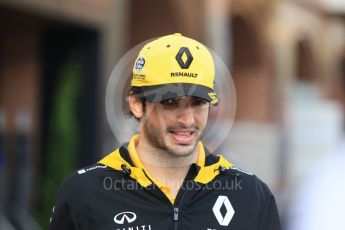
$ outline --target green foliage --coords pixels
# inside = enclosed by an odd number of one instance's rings
[[[63,179],[76,169],[77,165],[77,156],[80,139],[79,141],[77,114],[77,105],[78,99],[81,93],[81,80],[82,76],[81,65],[79,56],[72,56],[65,64],[58,76],[56,92],[53,99],[52,111],[48,125],[48,144],[46,153],[45,170],[45,175],[42,175],[42,181],[40,190],[41,196],[41,211],[38,218],[40,224],[44,229],[48,229],[49,220],[51,215],[51,211],[58,193],[59,186]]]

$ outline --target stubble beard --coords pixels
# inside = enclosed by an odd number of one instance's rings
[[[164,131],[161,133],[159,130],[149,119],[145,118],[142,133],[143,131],[145,135],[147,140],[152,147],[157,149],[161,151],[163,153],[167,154],[169,158],[182,158],[187,157],[193,154],[197,146],[197,144],[202,137],[203,135],[204,130],[200,130],[199,126],[195,128],[195,132],[197,133],[197,139],[195,143],[193,143],[193,148],[189,151],[182,154],[181,153],[178,149],[175,149],[168,147],[164,139],[165,135],[166,137],[168,133],[168,128]],[[183,148],[183,145],[181,145],[181,148]],[[193,135],[195,135],[194,132]]]

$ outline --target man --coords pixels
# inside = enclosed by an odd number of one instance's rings
[[[209,109],[219,102],[214,89],[215,68],[211,54],[203,44],[179,34],[175,34],[162,37],[145,45],[140,52],[133,69],[132,87],[128,99],[131,114],[140,122],[140,132],[132,137],[129,142],[113,152],[96,164],[77,171],[62,183],[59,196],[55,205],[49,229],[160,229],[195,229],[280,230],[280,225],[274,198],[267,186],[255,176],[239,170],[221,156],[210,154],[201,141],[207,121]]]

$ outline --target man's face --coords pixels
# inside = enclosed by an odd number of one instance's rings
[[[159,103],[154,103],[146,102],[146,111],[141,120],[142,134],[147,142],[153,147],[164,151],[173,156],[178,157],[188,156],[193,153],[199,140],[201,139],[207,122],[209,107],[209,103],[206,101],[198,98],[186,96],[167,100]]]

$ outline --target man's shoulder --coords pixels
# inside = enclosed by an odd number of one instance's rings
[[[232,163],[230,163],[231,167],[220,168],[220,174],[225,176],[226,180],[233,181],[234,179],[241,182],[241,183],[244,187],[244,189],[248,191],[253,191],[254,189],[257,193],[262,194],[271,194],[271,192],[269,188],[265,182],[256,175],[255,174]],[[218,155],[211,154],[207,155],[206,161],[208,164],[212,164],[218,161],[221,156],[222,158],[222,155]]]
[[[239,167],[233,163],[228,161],[223,155],[219,154],[216,155],[208,152],[206,156],[205,166],[215,165],[218,163],[220,167],[219,166],[220,173],[222,173],[234,176],[241,176],[250,179],[254,179],[254,180],[258,178],[252,173],[246,170]]]
[[[242,185],[244,185],[246,189],[255,190],[256,190],[260,187],[265,186],[267,185],[256,175],[252,173],[247,170],[241,168],[236,165],[232,165],[231,167],[223,169],[223,172],[220,173],[226,176],[224,177],[228,180],[233,181],[234,179],[238,181],[241,181]]]
[[[118,171],[115,170],[105,165],[99,163],[95,163],[76,170],[66,177],[61,184],[61,187],[68,190],[83,189],[83,188],[92,186],[97,185],[103,182],[105,178],[122,178],[124,174],[122,172]]]

